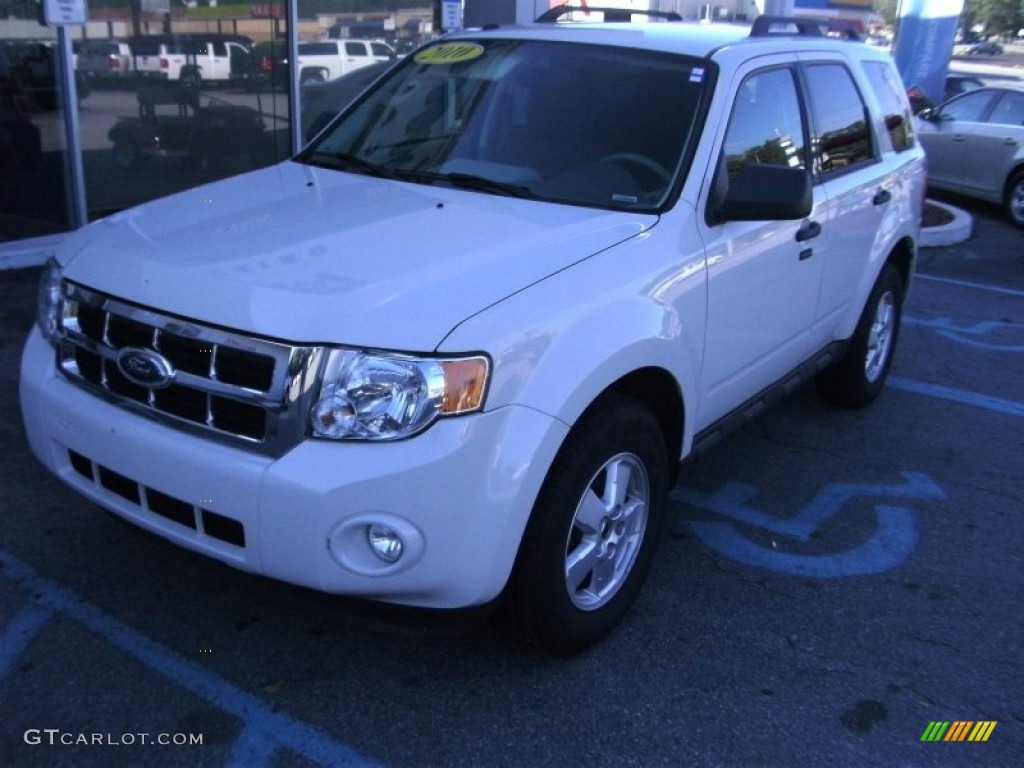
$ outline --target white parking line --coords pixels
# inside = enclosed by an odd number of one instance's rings
[[[1024,416],[1024,403],[978,394],[973,392],[894,376],[890,376],[887,380],[887,384],[894,388],[992,411],[1017,416]]]
[[[1024,298],[1024,291],[981,283],[970,282],[952,278],[948,278],[917,273],[916,272],[913,278],[977,289],[1018,297]]]
[[[217,674],[129,627],[70,591],[40,576],[27,564],[5,550],[0,549],[0,572],[33,595],[32,600],[0,632],[0,681],[53,614],[62,614],[73,619],[175,684],[203,698],[218,708],[242,720],[243,728],[234,746],[229,764],[257,768],[271,764],[276,752],[284,747],[319,765],[364,767],[380,765],[314,727],[274,710],[264,701],[226,681]]]

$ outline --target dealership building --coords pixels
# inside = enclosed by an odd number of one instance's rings
[[[0,269],[40,264],[60,239],[85,224],[154,198],[193,188],[210,180],[281,162],[303,145],[302,113],[315,107],[305,99],[295,62],[300,41],[365,39],[384,43],[400,53],[453,27],[531,21],[559,2],[552,0],[421,0],[398,10],[353,12],[359,1],[338,0],[336,13],[328,12],[329,1],[239,2],[227,0],[0,0]],[[864,24],[870,15],[870,0],[777,0],[717,0],[711,4],[692,0],[593,0],[588,6],[673,12],[688,20],[716,23],[750,20],[768,10]],[[579,11],[585,19],[599,12]]]

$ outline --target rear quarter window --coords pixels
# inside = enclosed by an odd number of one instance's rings
[[[863,69],[881,107],[883,120],[893,151],[900,152],[913,148],[916,144],[910,107],[903,94],[903,86],[898,74],[892,66],[880,61],[864,62]]]

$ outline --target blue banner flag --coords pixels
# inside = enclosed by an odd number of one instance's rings
[[[955,38],[958,21],[964,4],[963,0],[902,0],[899,25],[893,53],[894,58],[906,86],[919,88],[935,103],[941,101],[945,88],[945,80]]]

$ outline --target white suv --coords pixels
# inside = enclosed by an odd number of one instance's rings
[[[436,609],[497,603],[511,626],[551,652],[572,653],[605,636],[632,604],[653,559],[678,463],[775,396],[814,378],[828,401],[859,407],[877,396],[886,379],[915,262],[924,187],[924,157],[911,132],[911,112],[889,54],[856,42],[760,22],[752,28],[685,24],[546,24],[468,32],[429,45],[397,65],[291,161],[121,212],[78,231],[61,246],[43,275],[38,320],[24,352],[20,394],[31,447],[42,462],[81,494],[149,531],[232,566],[319,590]]]
[[[308,83],[329,81],[375,63],[388,61],[396,57],[394,50],[383,41],[345,40],[334,39],[299,43],[297,60],[301,82]]]

